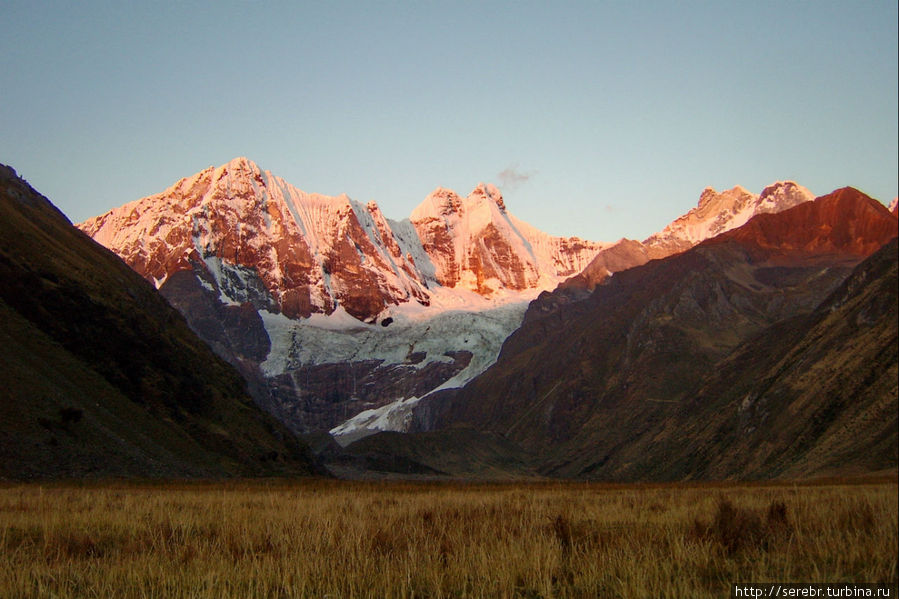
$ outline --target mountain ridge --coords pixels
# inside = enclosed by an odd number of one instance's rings
[[[574,238],[555,238],[517,220],[508,213],[498,189],[482,183],[466,198],[442,187],[429,194],[406,221],[387,220],[373,201],[364,206],[343,195],[333,197],[304,192],[242,157],[219,167],[212,167],[180,180],[164,192],[132,202],[77,225],[91,236],[120,254],[131,267],[159,287],[176,271],[201,269],[211,274],[228,301],[262,301],[291,318],[307,317],[313,313],[331,314],[339,305],[359,320],[370,322],[384,318],[390,307],[410,302],[429,306],[434,285],[469,290],[488,297],[553,286],[557,281],[580,270],[602,245]],[[228,288],[226,279],[245,279],[243,269],[253,269],[264,294],[255,298]],[[250,287],[251,279],[235,282]]]
[[[602,261],[601,280],[609,274],[686,247],[712,231],[729,229],[763,208],[774,210],[810,199],[810,193],[791,181],[774,184],[759,194],[705,190],[697,207],[664,230],[657,243],[625,242],[609,244],[548,235],[512,215],[498,187],[481,182],[467,197],[438,186],[402,222],[386,219],[374,201],[363,206],[344,195],[332,197],[305,193],[242,157],[181,180],[166,191],[122,206],[79,226],[118,253],[185,315],[195,330],[246,377],[257,401],[299,433],[325,429],[349,439],[381,429],[405,430],[416,401],[434,390],[462,386],[494,362],[505,339],[520,325],[529,301]]]
[[[777,344],[786,337],[775,330],[789,322],[803,323],[867,256],[878,251],[897,234],[897,219],[878,202],[855,190],[844,189],[773,215],[760,214],[743,226],[703,242],[689,250],[617,273],[588,295],[578,295],[546,312],[534,301],[522,327],[506,340],[497,363],[457,392],[419,410],[431,421],[419,423],[424,430],[465,425],[497,434],[540,455],[540,471],[548,475],[616,480],[676,479],[685,477],[774,476],[786,471],[782,464],[749,464],[730,471],[722,467],[723,449],[715,445],[718,432],[702,438],[701,447],[685,448],[692,430],[708,421],[724,427],[721,418],[740,405],[715,403],[715,409],[690,401],[730,355],[765,331],[773,331],[767,342]],[[865,405],[894,406],[897,398],[881,385]],[[823,450],[806,472],[823,467],[833,455]],[[788,443],[795,429],[785,426],[780,443]],[[760,358],[780,352],[771,347],[755,352]],[[721,390],[728,390],[738,377],[722,379]],[[700,450],[704,461],[688,461],[687,456]],[[805,447],[810,451],[823,440],[814,436]],[[830,359],[830,365],[841,368],[842,353]],[[879,358],[889,373],[890,352]],[[842,370],[847,379],[857,379],[856,371]],[[685,456],[680,463],[667,459],[674,454]],[[775,235],[793,235],[785,237],[775,244]],[[867,297],[876,304],[876,293]]]

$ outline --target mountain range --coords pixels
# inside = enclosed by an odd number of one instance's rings
[[[513,217],[497,187],[481,183],[466,197],[438,187],[403,221],[385,219],[376,204],[304,192],[241,157],[181,180],[164,192],[111,210],[76,227],[8,168],[2,174],[3,220],[0,271],[6,387],[0,476],[18,478],[57,476],[219,476],[329,472],[341,476],[563,477],[621,481],[832,476],[896,471],[897,463],[897,212],[849,187],[818,198],[795,182],[779,181],[754,194],[742,188],[703,191],[696,206],[648,239],[599,242],[550,236]]]
[[[510,215],[496,186],[481,184],[465,198],[439,187],[422,202],[405,222],[388,221],[373,201],[364,206],[344,196],[331,197],[302,191],[244,158],[240,158],[181,180],[162,193],[133,202],[78,225],[91,237],[115,251],[135,270],[161,288],[173,273],[196,269],[213,284],[226,302],[252,301],[291,318],[308,318],[312,313],[332,314],[339,309],[364,322],[384,321],[393,306],[409,302],[428,307],[436,300],[434,287],[471,291],[488,298],[541,287],[551,287],[562,278],[580,272],[602,245],[573,238],[557,238],[541,232]]]
[[[782,210],[814,198],[809,191],[792,182],[779,182],[754,195],[739,186],[721,193],[706,188],[695,208],[646,241],[597,242],[551,236],[515,218],[495,185],[479,184],[466,198],[444,188],[435,189],[404,221],[387,220],[373,201],[363,206],[345,196],[330,197],[304,192],[242,157],[178,181],[166,191],[122,206],[77,226],[119,255],[182,312],[197,333],[244,374],[257,401],[298,433],[329,429],[345,443],[378,430],[407,430],[418,399],[436,390],[460,387],[494,362],[505,339],[520,325],[529,301],[561,284],[586,290],[610,274],[688,248],[702,240],[741,225],[756,214]]]

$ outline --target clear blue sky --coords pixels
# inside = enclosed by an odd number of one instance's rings
[[[377,201],[388,218],[403,219],[437,185],[466,194],[480,181],[499,183],[511,212],[548,232],[600,240],[646,237],[695,204],[703,187],[730,188],[738,183],[756,192],[772,181],[793,178],[819,195],[850,184],[887,203],[897,194],[897,4],[895,0],[703,2],[290,2],[5,2],[0,5],[0,162],[11,165],[76,221],[163,189],[182,177],[242,155],[305,190]]]

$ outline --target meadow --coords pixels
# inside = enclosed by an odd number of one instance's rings
[[[897,526],[897,484],[894,480],[866,483],[614,485],[575,483],[516,483],[498,484],[308,481],[268,481],[217,483],[109,483],[0,486],[0,597],[233,598],[529,597],[727,597],[733,582],[795,581],[814,582],[896,582],[899,533]]]

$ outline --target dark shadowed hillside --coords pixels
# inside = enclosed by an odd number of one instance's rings
[[[869,473],[898,467],[897,424],[899,388],[899,346],[897,333],[897,242],[895,238],[863,263],[813,314],[777,324],[743,346],[719,364],[715,372],[678,415],[679,435],[688,434],[691,441],[672,448],[674,468],[720,477],[732,473],[745,475],[757,472],[792,477],[817,475]],[[691,418],[693,411],[700,411],[704,418]],[[713,446],[718,455],[708,455]]]
[[[0,167],[0,363],[0,478],[18,479],[60,477],[208,477],[311,473],[314,469],[306,449],[286,429],[256,407],[247,394],[241,377],[207,348],[189,329],[183,319],[151,286],[113,254],[76,229],[48,200],[35,191],[8,167]]]
[[[624,480],[794,476],[866,472],[896,467],[896,376],[895,245],[865,263],[847,280],[859,263],[897,235],[897,219],[879,203],[849,187],[778,214],[761,214],[742,226],[683,253],[615,274],[585,299],[569,298],[544,311],[530,311],[522,327],[507,340],[497,364],[431,412],[439,427],[466,426],[497,433],[537,455],[542,473],[560,476]]]

